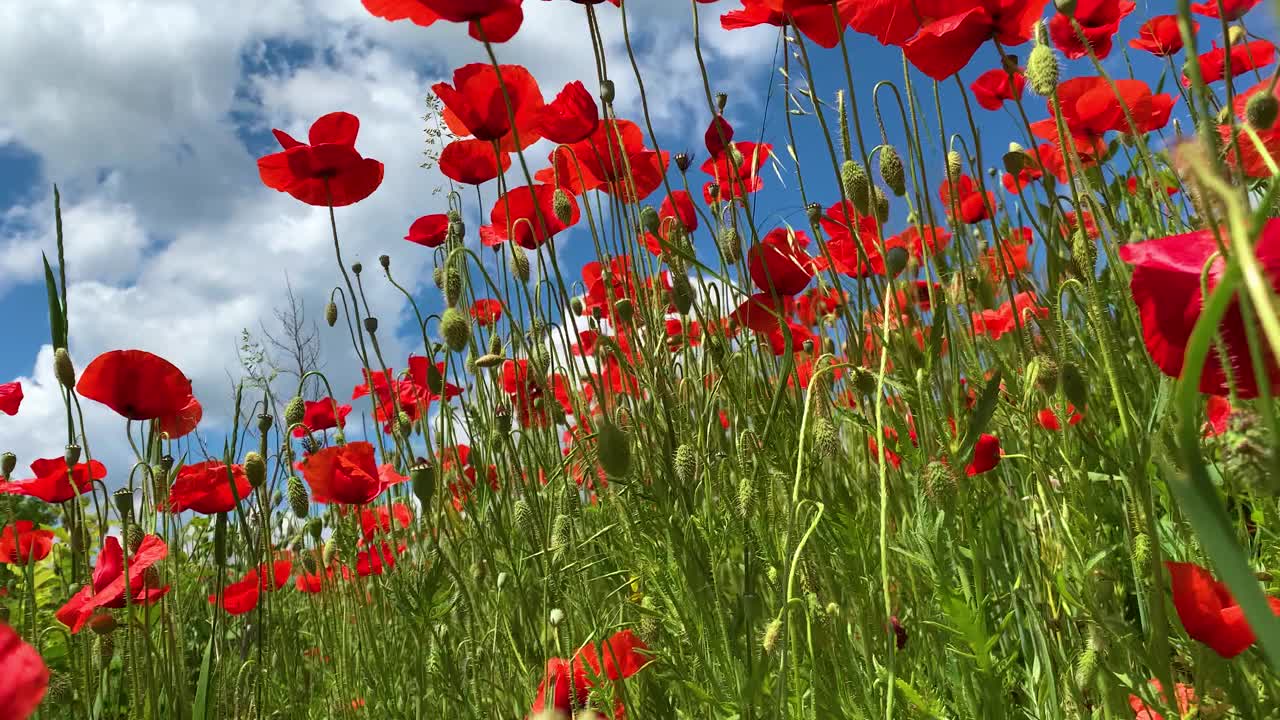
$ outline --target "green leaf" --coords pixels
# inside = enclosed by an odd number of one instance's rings
[[[987,428],[993,416],[998,403],[1002,374],[1000,370],[996,369],[987,383],[975,406],[971,421],[963,441],[955,456],[962,460],[970,457],[979,437]]]
[[[204,652],[198,684],[193,716],[194,720],[209,720],[209,713],[211,702],[210,688],[213,680],[213,651],[214,635],[211,633]]]
[[[50,325],[52,343],[55,348],[67,348],[67,334],[64,309],[59,297],[58,285],[51,266],[48,261],[46,256],[42,253],[44,267]]]

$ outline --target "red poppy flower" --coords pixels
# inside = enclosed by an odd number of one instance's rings
[[[802,292],[812,279],[814,274],[812,258],[802,249],[802,243],[796,239],[801,233],[794,233],[785,228],[778,228],[771,231],[748,251],[748,269],[754,283],[761,292],[792,296]]]
[[[710,157],[714,158],[719,156],[723,151],[731,145],[735,132],[733,126],[721,115],[717,115],[711,122],[704,134],[704,142]]]
[[[402,503],[396,501],[389,511],[386,506],[380,505],[372,508],[366,507],[361,510],[361,518],[362,538],[369,539],[379,533],[391,533],[393,519],[403,530],[409,528],[412,523],[413,515],[409,507]]]
[[[1140,314],[1147,351],[1155,365],[1168,376],[1176,378],[1182,375],[1186,345],[1204,303],[1201,287],[1201,271],[1209,257],[1218,251],[1212,230],[1202,231],[1126,245],[1119,249],[1120,259],[1134,266],[1130,289]],[[1239,397],[1256,398],[1259,390],[1247,342],[1247,333],[1238,304],[1233,301],[1218,328]],[[1273,289],[1280,290],[1280,218],[1266,222],[1255,250],[1265,275]],[[1199,386],[1202,394],[1229,395],[1227,376],[1220,362],[1221,353],[1211,351],[1206,358]],[[1273,392],[1280,392],[1280,370],[1272,354],[1263,352],[1265,367],[1261,369]],[[1221,278],[1225,263],[1220,257],[1209,268],[1206,281],[1211,292]]]
[[[1138,37],[1131,40],[1129,44],[1132,48],[1145,51],[1160,57],[1167,57],[1175,54],[1181,50],[1184,45],[1178,22],[1178,16],[1170,14],[1155,16],[1146,21],[1139,29]],[[1198,32],[1200,23],[1192,21],[1192,34]]]
[[[1034,293],[1028,292],[1017,293],[1012,302],[1006,302],[995,310],[985,310],[972,315],[976,333],[986,335],[996,341],[1006,333],[1015,330],[1020,324],[1025,327],[1028,313],[1035,317],[1043,318],[1048,316],[1048,308],[1040,306]],[[1019,314],[1015,321],[1015,311]]]
[[[993,208],[995,203],[993,193],[982,193],[973,179],[967,175],[961,175],[955,183],[946,179],[940,187],[939,195],[948,216],[957,217],[967,224],[974,224],[990,218],[989,208]]]
[[[539,120],[539,131],[542,136],[558,144],[571,145],[587,139],[595,133],[600,123],[598,106],[581,81],[575,81],[566,85],[551,103],[546,104],[542,109]]]
[[[454,70],[452,85],[441,82],[431,88],[445,105],[444,117],[447,125],[459,137],[473,136],[478,140],[499,141],[502,151],[513,152],[525,149],[540,138],[539,127],[544,104],[541,92],[533,76],[525,67],[518,65],[501,65],[497,71],[491,64],[473,63]],[[512,113],[515,119],[515,128],[511,124]]]
[[[572,211],[568,223],[561,222],[554,210],[554,198],[556,189],[553,185],[539,184],[532,186],[524,186],[512,189],[496,201],[490,215],[491,222],[504,236],[529,250],[535,250],[560,232],[576,224],[580,217],[579,206],[571,194],[568,199]]]
[[[548,157],[552,167],[539,171],[534,177],[538,182],[553,184],[574,195],[598,189],[625,202],[636,202],[649,196],[663,182],[669,155],[645,148],[643,131],[634,122],[619,119],[602,121],[590,137],[567,147],[559,147]]]
[[[1121,79],[1114,81],[1115,90],[1107,79],[1097,76],[1071,78],[1059,85],[1058,94],[1063,112],[1063,120],[1081,153],[1094,154],[1098,151],[1102,137],[1110,130],[1130,134],[1131,130],[1125,111],[1126,106],[1139,133],[1147,133],[1163,128],[1168,122],[1175,100],[1168,94],[1153,94],[1145,81]],[[1032,123],[1032,130],[1038,136],[1054,142],[1059,139],[1055,119],[1051,118]],[[1051,102],[1049,112],[1052,117],[1055,113]]]
[[[1043,408],[1037,412],[1037,421],[1044,429],[1052,431],[1061,431],[1061,424],[1058,413],[1053,408]],[[1083,416],[1077,412],[1073,404],[1068,403],[1065,409],[1068,425],[1074,426],[1083,420]]]
[[[1126,186],[1127,192],[1131,195],[1137,195],[1139,190],[1139,179],[1135,176],[1131,176],[1126,181]],[[1166,185],[1164,188],[1165,193],[1170,196],[1177,194],[1180,189],[1175,185]]]
[[[1265,40],[1256,40],[1233,45],[1229,47],[1232,78],[1248,71],[1264,67],[1275,62],[1276,50],[1275,45]],[[1202,78],[1206,84],[1225,80],[1228,49],[1219,48],[1214,42],[1213,49],[1197,57]],[[1183,84],[1189,87],[1192,82],[1184,73]]]
[[[994,435],[983,432],[979,437],[974,449],[972,461],[966,468],[966,476],[973,476],[990,471],[1000,463],[1001,451],[999,439]]]
[[[1072,60],[1088,56],[1090,48],[1098,59],[1106,58],[1111,52],[1114,36],[1118,31],[1121,20],[1133,12],[1136,6],[1129,0],[1079,0],[1074,11],[1074,17],[1084,37],[1083,42],[1067,13],[1057,13],[1048,23],[1049,34],[1055,46]]]
[[[24,397],[20,382],[15,381],[10,383],[0,384],[0,411],[11,416],[16,415]]]
[[[1228,428],[1228,422],[1233,412],[1229,398],[1216,395],[1209,395],[1206,400],[1206,415],[1207,421],[1204,427],[1203,437],[1215,437],[1225,433]]]
[[[1239,170],[1250,178],[1269,178],[1273,175],[1269,162],[1280,164],[1280,124],[1268,130],[1256,131],[1262,144],[1261,148],[1254,144],[1251,137],[1243,131],[1236,131],[1233,143],[1233,127],[1229,125],[1222,125],[1217,128],[1226,151],[1228,165]]]
[[[895,468],[901,468],[902,459],[899,454],[890,449],[889,445],[897,446],[898,434],[894,428],[888,427],[884,427],[883,431],[886,442],[883,449],[884,457],[884,461],[888,463]],[[874,437],[868,436],[868,449],[874,462],[879,462],[881,448]]]
[[[178,414],[185,408],[192,397],[191,382],[179,369],[159,356],[140,350],[116,350],[101,354],[86,367],[75,388],[81,396],[100,402],[124,417],[134,420],[152,420]]]
[[[589,693],[597,679],[622,680],[633,676],[645,667],[649,658],[643,653],[649,649],[630,629],[613,634],[598,650],[595,643],[589,643],[577,652],[571,661],[553,657],[548,661],[543,680],[539,684],[530,715],[547,710],[570,712],[586,707]],[[617,706],[614,713],[614,717],[622,717],[622,707]]]
[[[77,488],[81,495],[90,492],[93,481],[105,478],[107,471],[104,465],[96,460],[75,465],[69,474],[65,459],[61,458],[37,459],[30,466],[35,478],[12,482],[0,482],[0,494],[21,495],[37,498],[47,503],[55,504],[69,501],[77,496]],[[71,487],[74,479],[75,487]]]
[[[749,28],[767,24],[779,27],[793,26],[811,40],[823,48],[833,48],[837,46],[848,22],[854,15],[857,0],[837,0],[834,12],[831,0],[742,0],[743,8],[730,11],[721,16],[721,27],[726,30]]]
[[[985,109],[993,111],[1000,109],[1005,101],[1021,99],[1026,81],[1022,69],[1015,69],[1010,80],[1010,74],[1005,68],[996,68],[985,72],[970,84],[970,89],[973,93],[978,104]]]
[[[54,535],[53,531],[39,529],[32,521],[20,520],[5,526],[0,533],[0,563],[23,565],[45,559],[50,553]]]
[[[46,693],[49,679],[49,672],[38,652],[31,646],[24,642],[17,632],[6,624],[0,622],[0,707],[5,708],[6,717],[12,720],[25,720],[32,715],[41,703]]]
[[[462,184],[479,185],[494,179],[508,170],[512,162],[507,152],[496,151],[492,142],[475,139],[460,139],[450,142],[442,151],[438,163],[442,174]]]
[[[294,437],[302,438],[310,432],[322,432],[326,430],[345,426],[345,420],[352,410],[352,405],[339,405],[331,398],[324,398],[317,401],[304,401],[304,415],[301,426],[294,427],[292,433]]]
[[[1196,701],[1194,688],[1183,683],[1175,683],[1175,693],[1177,708],[1180,717],[1192,717],[1191,713]],[[1134,720],[1165,720],[1164,716],[1147,706],[1139,696],[1130,693],[1128,700],[1131,708],[1134,713]],[[1150,679],[1149,684],[1157,696],[1161,697],[1167,705],[1168,700],[1161,683],[1156,679]]]
[[[1007,191],[1014,194],[1020,194],[1023,189],[1040,180],[1043,178],[1043,173],[1040,169],[1030,165],[1021,168],[1016,176],[1007,172],[1002,174],[1002,183]]]
[[[446,238],[449,224],[449,217],[445,214],[433,214],[421,217],[414,221],[411,226],[405,240],[428,247],[437,247],[443,244]]]
[[[900,0],[862,0],[850,25],[857,31],[875,35],[883,44],[901,44],[909,61],[919,70],[935,80],[942,80],[960,71],[987,40],[996,39],[1007,48],[1022,44],[1032,39],[1034,22],[1042,15],[1047,0],[917,0],[915,12],[905,12]]]
[[[202,418],[203,412],[201,404],[192,396],[181,411],[172,415],[165,416],[158,419],[158,430],[172,440],[177,439],[187,435],[195,430]]]
[[[235,508],[237,498],[242,500],[248,497],[251,487],[241,465],[228,466],[216,460],[209,460],[201,463],[182,467],[169,491],[169,502],[167,510],[174,513],[190,511],[205,515],[229,512]]]
[[[780,317],[784,317],[789,313],[793,300],[792,296],[782,296],[775,299],[771,293],[763,292],[752,295],[741,304],[730,316],[731,320],[758,333],[771,333],[779,328]]]
[[[285,559],[274,561],[269,572],[266,566],[250,569],[242,580],[227,585],[223,588],[222,607],[228,614],[233,616],[245,614],[257,607],[262,591],[276,591],[287,583],[292,570],[292,561]],[[218,604],[218,597],[216,593],[208,596],[209,604]]]
[[[85,586],[56,613],[56,617],[74,633],[78,633],[99,607],[122,608],[126,606],[126,581],[130,601],[136,605],[149,605],[155,603],[169,591],[169,586],[159,588],[150,586],[146,579],[147,570],[167,556],[168,548],[162,539],[155,535],[146,535],[129,561],[127,579],[125,575],[123,551],[116,536],[108,536],[98,556],[90,585]]]
[[[569,396],[568,386],[563,375],[553,374],[548,379],[529,375],[528,361],[524,359],[505,361],[502,370],[502,390],[514,401],[521,425],[526,427],[546,425],[548,418],[545,404],[554,399],[566,415],[573,415],[573,408]],[[551,398],[546,397],[547,390],[551,391]]]
[[[259,158],[258,165],[261,180],[268,187],[288,194],[309,205],[324,207],[340,207],[353,204],[368,197],[379,187],[383,179],[384,167],[379,161],[361,156],[354,147],[359,128],[359,119],[346,112],[334,112],[317,119],[310,128],[308,144],[301,143],[281,130],[273,129],[273,134],[285,150]]]
[[[501,316],[502,312],[502,305],[500,301],[492,298],[482,298],[475,301],[470,311],[471,316],[480,327],[488,327],[497,323]]]
[[[519,0],[502,0],[502,4],[495,6],[486,0],[475,4],[488,11],[470,19],[456,22],[469,22],[469,35],[476,40],[486,40],[496,43],[502,43],[511,39],[519,29],[523,20],[523,12]],[[415,24],[426,27],[441,19],[450,20],[454,17],[465,16],[466,13],[451,12],[447,14],[438,10],[434,0],[362,0],[366,9],[375,16],[391,21],[408,19]],[[451,4],[449,10],[454,11],[459,10]]]
[[[1225,10],[1225,18],[1230,21],[1238,20],[1246,14],[1254,7],[1259,4],[1260,0],[1208,0],[1204,3],[1192,3],[1190,8],[1193,13],[1215,18],[1219,18],[1219,1]]]
[[[1225,585],[1217,581],[1207,569],[1191,563],[1165,562],[1170,574],[1173,600],[1178,616],[1190,637],[1208,646],[1223,658],[1230,659],[1242,653],[1255,643],[1256,636],[1246,620],[1244,614]],[[1280,615],[1280,598],[1267,598],[1274,614]]]
[[[691,233],[697,230],[699,226],[699,220],[690,193],[684,190],[675,190],[664,200],[659,209],[659,217],[663,220],[670,218],[677,219],[687,232]]]
[[[744,141],[732,143],[724,152],[703,162],[701,170],[712,177],[714,182],[718,187],[718,196],[714,198],[707,197],[707,202],[720,201],[727,201],[759,191],[764,187],[759,172],[771,155],[772,145]]]
[[[377,464],[373,445],[362,441],[323,449],[304,458],[297,466],[312,490],[312,498],[315,502],[354,505],[365,505],[378,496],[386,488]]]
[[[461,395],[465,391],[460,387],[444,381],[445,375],[445,361],[435,362],[433,373],[431,359],[424,356],[410,355],[406,362],[409,372],[407,385],[412,388],[412,392],[406,391],[401,392],[402,404],[414,404],[402,402],[410,398],[429,404],[439,399],[443,395],[446,400],[450,400]],[[415,418],[417,413],[411,413]]]

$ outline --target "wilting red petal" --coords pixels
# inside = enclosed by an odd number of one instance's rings
[[[445,214],[433,214],[420,217],[412,223],[405,240],[428,247],[436,247],[442,245],[446,239],[449,223],[449,217]]]
[[[218,461],[210,460],[197,464],[184,466],[180,469],[170,490],[167,510],[174,513],[188,511],[209,515],[231,511],[235,508],[237,498],[243,500],[248,497],[251,487],[242,466],[238,465],[228,466]]]
[[[85,368],[75,388],[81,396],[100,402],[126,418],[134,420],[154,420],[181,412],[192,397],[191,383],[176,366],[154,354],[140,350],[117,350],[100,354]]]
[[[30,562],[37,562],[46,558],[51,551],[54,534],[52,530],[41,530],[30,520],[19,520],[3,527],[0,531],[0,564],[26,565]]]
[[[16,415],[23,399],[23,391],[20,382],[15,381],[10,383],[0,384],[0,411],[11,416]]]
[[[105,478],[107,471],[104,465],[96,460],[75,465],[69,474],[65,459],[61,458],[37,459],[30,466],[36,477],[12,482],[0,482],[0,494],[20,495],[37,498],[47,503],[60,503],[69,501],[77,496],[77,489],[81,495],[89,492],[93,481]]]
[[[995,468],[1000,463],[1001,450],[998,438],[994,435],[985,433],[980,435],[975,446],[972,460],[966,469],[966,475],[972,476],[986,472]]]
[[[0,622],[0,706],[4,711],[4,717],[13,720],[26,720],[40,705],[46,693],[49,679],[49,672],[38,652],[24,641],[12,627]]]

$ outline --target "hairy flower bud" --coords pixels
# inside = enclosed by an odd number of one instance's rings
[[[54,353],[54,364],[55,376],[61,385],[68,390],[74,390],[76,379],[75,369],[69,354],[65,348],[57,348]]]
[[[696,480],[696,475],[699,465],[698,451],[690,444],[681,444],[677,449],[673,459],[673,463],[677,478],[685,487],[692,487]]]
[[[873,208],[878,221],[882,224],[888,221],[890,213],[890,206],[889,201],[882,189],[877,186],[873,186],[872,191]]]
[[[685,272],[671,274],[671,281],[672,285],[671,296],[672,303],[680,314],[685,315],[689,314],[695,298],[695,294],[688,276]]]
[[[725,260],[729,264],[736,264],[741,258],[741,242],[737,229],[727,226],[720,230],[717,236],[717,245]]]
[[[331,301],[326,304],[324,315],[326,323],[331,328],[335,326],[338,318],[338,309],[336,303]]]
[[[569,225],[572,219],[573,206],[569,196],[562,188],[557,187],[553,194],[553,212],[555,216],[562,225]]]
[[[443,338],[450,349],[456,352],[464,351],[468,345],[471,335],[471,327],[468,318],[455,307],[448,307],[441,317],[440,327]]]
[[[294,475],[289,477],[287,483],[287,495],[290,508],[297,518],[302,519],[306,519],[309,514],[309,498],[307,490],[302,480],[298,476]]]
[[[657,210],[650,206],[645,206],[640,213],[640,219],[641,225],[645,231],[656,236],[659,234],[661,221]]]
[[[1248,100],[1246,107],[1246,118],[1250,125],[1257,130],[1269,130],[1275,125],[1280,109],[1280,101],[1273,92],[1258,92]]]
[[[140,525],[136,523],[130,523],[125,534],[125,544],[127,551],[131,554],[136,553],[145,537],[145,534]]]
[[[526,284],[529,280],[531,275],[531,267],[527,252],[524,248],[518,245],[512,244],[510,246],[511,251],[509,259],[509,268],[513,276],[521,282]]]
[[[894,195],[901,197],[906,194],[905,181],[905,172],[903,162],[894,146],[886,145],[882,149],[879,155],[879,169],[881,177]]]
[[[963,170],[963,157],[958,151],[952,150],[946,154],[946,171],[947,179],[952,182],[956,182],[960,176]]]
[[[318,518],[314,518],[309,520],[306,526],[307,531],[315,542],[317,542],[321,539],[323,531],[323,522]]]
[[[634,302],[629,298],[624,297],[618,299],[613,306],[615,316],[622,324],[629,324],[632,320],[634,316]]]
[[[824,459],[830,459],[836,456],[841,447],[841,440],[838,430],[828,417],[817,417],[814,422],[812,433],[814,449],[818,457]]]
[[[1052,97],[1057,88],[1060,72],[1059,61],[1052,49],[1045,44],[1037,44],[1032,50],[1029,56],[1025,74],[1028,82],[1033,92],[1042,97]]]
[[[1095,277],[1096,266],[1098,255],[1096,242],[1083,230],[1077,230],[1072,240],[1072,254],[1078,273],[1085,282],[1091,282]]]
[[[1088,386],[1078,366],[1072,362],[1066,362],[1060,366],[1059,377],[1063,392],[1067,399],[1081,411],[1088,406]]]
[[[286,424],[290,428],[303,422],[305,415],[305,402],[301,396],[296,396],[290,399],[286,406],[284,415]]]
[[[255,451],[250,451],[244,456],[243,466],[247,479],[252,487],[257,488],[265,484],[266,478],[266,463],[262,455]]]
[[[450,307],[456,307],[461,298],[463,291],[463,277],[461,272],[455,267],[449,267],[445,273],[445,278],[444,291],[447,304]]]
[[[841,167],[841,181],[846,198],[850,201],[859,214],[866,215],[871,214],[871,193],[870,182],[865,169],[859,164],[851,160],[846,160]]]
[[[627,433],[614,424],[612,420],[605,418],[599,423],[597,435],[597,446],[600,463],[603,468],[610,477],[619,478],[625,477],[631,467],[631,454],[630,439]]]

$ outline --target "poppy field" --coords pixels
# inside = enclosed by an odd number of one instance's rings
[[[374,21],[412,26],[427,44],[442,27],[460,23],[488,61],[460,64],[424,92],[446,187],[394,241],[432,259],[430,277],[404,277],[386,254],[375,263],[344,255],[345,211],[380,191],[385,164],[362,153],[361,119],[339,107],[314,118],[305,138],[277,129],[255,168],[263,186],[325,218],[334,263],[321,334],[362,369],[355,375],[304,366],[297,382],[237,380],[231,428],[211,424],[190,378],[157,347],[72,358],[65,235],[61,214],[43,270],[53,369],[65,408],[63,457],[0,459],[0,720],[332,718],[983,718],[1280,718],[1280,95],[1272,10],[1255,0],[681,0],[701,77],[696,149],[674,147],[653,113],[627,28],[651,0],[346,0]],[[553,88],[502,55],[529,12],[546,2],[578,6],[597,61],[579,80]],[[782,116],[764,128],[730,121],[767,100],[723,92],[702,61],[702,32],[774,27],[779,50],[765,91]],[[23,421],[21,383],[0,384],[0,423]],[[863,47],[894,57],[893,80],[867,81]],[[118,433],[88,433],[83,410],[92,404],[118,415]],[[370,301],[375,286],[402,294],[405,312]],[[390,334],[417,339],[407,358],[385,352]],[[94,456],[113,444],[131,451],[131,467]],[[604,26],[623,26],[623,53],[599,40]]]

